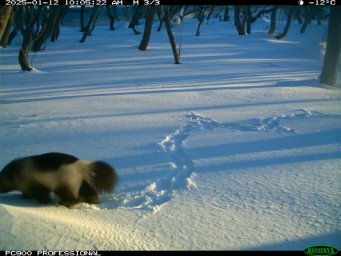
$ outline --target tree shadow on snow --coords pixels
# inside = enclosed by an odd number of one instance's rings
[[[339,144],[341,136],[341,129],[333,129],[331,130],[323,131],[307,134],[276,138],[265,140],[250,141],[237,143],[209,146],[202,148],[198,148],[188,149],[188,153],[197,159],[201,159],[242,154],[276,151],[281,150],[301,148],[334,144]],[[341,151],[333,151],[335,152],[314,153],[299,155],[283,156],[261,159],[249,160],[234,162],[227,164],[225,163],[207,166],[198,172],[211,172],[225,170],[234,170],[242,168],[250,168],[284,164],[333,159],[341,159]]]

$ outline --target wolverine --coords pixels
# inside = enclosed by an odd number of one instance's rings
[[[11,191],[18,190],[22,192],[24,198],[33,198],[44,204],[51,202],[51,193],[54,193],[60,200],[60,204],[69,207],[80,202],[95,204],[100,201],[100,194],[105,193],[110,193],[113,191],[117,181],[117,174],[115,169],[107,163],[100,161],[96,161],[80,160],[74,156],[62,153],[53,152],[44,154],[24,157],[15,159],[6,165],[0,173],[0,193],[6,193]]]

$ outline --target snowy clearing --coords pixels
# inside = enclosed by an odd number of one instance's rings
[[[122,21],[113,33],[106,27],[98,27],[83,45],[78,42],[81,36],[78,27],[62,27],[60,39],[55,43],[48,43],[45,51],[33,55],[34,72],[22,72],[17,62],[18,44],[0,50],[0,132],[1,168],[16,157],[55,151],[72,154],[82,159],[107,161],[117,169],[119,181],[116,191],[111,195],[105,196],[99,205],[80,204],[71,209],[60,206],[45,206],[23,198],[16,192],[0,195],[0,250],[17,249],[54,249],[143,250],[187,249],[222,250],[259,249],[270,250],[303,250],[310,245],[325,244],[341,248],[341,90],[322,85],[317,81],[324,59],[320,44],[327,26],[310,25],[305,35],[300,33],[297,24],[293,24],[287,37],[279,42],[266,34],[269,25],[266,20],[259,21],[249,36],[238,36],[232,22],[226,23],[213,20],[203,28],[199,37],[195,37],[196,22],[186,18],[183,27],[173,26],[177,35],[182,31],[182,65],[174,65],[166,31],[155,32],[155,27],[147,52],[140,52],[137,48],[142,35],[134,36]]]

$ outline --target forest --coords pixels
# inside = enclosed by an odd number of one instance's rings
[[[20,42],[20,49],[18,55],[18,61],[23,71],[31,71],[32,67],[29,61],[29,53],[47,50],[45,45],[48,40],[55,42],[59,38],[60,27],[68,16],[78,16],[79,28],[82,33],[79,43],[84,43],[88,36],[95,34],[96,23],[100,17],[106,15],[108,25],[111,31],[115,31],[115,22],[122,20],[130,21],[128,27],[135,34],[144,33],[138,48],[141,51],[146,51],[152,32],[153,22],[159,22],[157,32],[165,26],[176,65],[181,63],[181,36],[177,40],[172,29],[172,22],[182,23],[183,19],[190,16],[197,19],[197,30],[192,32],[194,36],[200,36],[201,25],[208,23],[212,17],[218,17],[221,22],[233,22],[239,36],[245,36],[252,33],[252,24],[265,14],[270,14],[271,22],[268,33],[278,40],[284,39],[290,29],[292,22],[298,22],[301,26],[300,33],[304,34],[307,29],[314,23],[321,26],[321,20],[328,20],[329,24],[326,39],[326,53],[321,73],[321,83],[334,86],[336,82],[341,45],[341,35],[340,31],[341,17],[341,7],[309,6],[249,6],[222,6],[206,5],[191,6],[187,5],[154,6],[82,6],[1,6],[0,13],[0,27],[1,47],[6,48],[17,37]],[[136,26],[142,22],[146,23],[143,31],[137,31]],[[279,21],[285,25],[278,26]]]

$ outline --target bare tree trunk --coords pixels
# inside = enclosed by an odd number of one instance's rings
[[[163,19],[162,15],[163,16],[161,12],[162,10],[161,8],[157,8],[157,15],[159,19],[159,25],[157,30],[158,32],[161,31],[163,23]]]
[[[25,8],[26,14],[25,12],[26,20],[26,25],[24,29],[23,27],[23,39],[20,50],[19,51],[19,55],[18,59],[22,70],[25,71],[31,71],[32,69],[31,65],[29,63],[28,58],[28,54],[31,47],[33,43],[33,37],[32,33],[34,21],[34,17],[33,13],[32,8],[31,6],[25,6]]]
[[[249,5],[247,6],[246,7],[246,12],[247,18],[246,16],[247,22],[247,31],[246,29],[247,34],[251,34],[251,29],[252,17],[251,6]]]
[[[312,15],[313,15],[313,11],[311,7],[309,6],[305,6],[304,16],[304,21],[302,26],[300,30],[300,33],[305,33],[306,29],[308,25],[309,24],[311,23]]]
[[[316,13],[315,11],[316,15],[317,23],[320,27],[322,25],[321,20],[323,15],[323,11],[322,7],[318,6],[317,8],[316,6]]]
[[[273,9],[273,7],[268,9],[267,10],[264,6],[264,9],[259,12],[253,17],[251,12],[250,14],[250,21],[251,25],[253,23],[259,18],[263,15],[267,13],[271,13]]]
[[[335,86],[337,78],[339,62],[341,50],[341,6],[334,6],[330,8],[330,13],[328,29],[327,45],[325,57],[320,80],[321,80],[321,83],[333,86]]]
[[[132,29],[136,35],[141,34],[141,32],[137,31],[135,27],[138,24],[141,14],[142,7],[140,6],[134,6],[133,8],[133,12],[132,19],[128,27]]]
[[[50,37],[53,31],[53,29],[57,20],[59,13],[60,6],[50,6],[48,19],[46,23],[45,29],[39,34],[37,40],[36,39],[34,43],[33,42],[32,51],[35,52],[43,50],[43,45]]]
[[[89,35],[91,35],[96,25],[96,23],[103,9],[103,6],[101,6],[92,24],[89,32]]]
[[[268,33],[268,34],[273,35],[276,29],[276,19],[278,7],[276,6],[274,6],[271,12],[271,22],[270,27]]]
[[[80,11],[80,31],[83,32],[85,31],[84,19],[85,5],[82,5]]]
[[[224,12],[224,16],[223,21],[226,22],[230,20],[229,13],[229,6],[226,6]]]
[[[107,15],[109,19],[110,24],[109,25],[110,30],[112,31],[116,30],[115,29],[114,25],[116,16],[115,14],[116,10],[116,6],[111,6],[107,5],[106,7]],[[111,13],[114,12],[114,14]]]
[[[22,15],[20,15],[21,10],[20,12],[18,9],[18,7],[15,7],[12,12],[13,20],[13,27],[14,27],[9,36],[8,43],[9,46],[13,40],[17,35],[19,31],[20,29],[21,31],[21,24],[19,20],[20,18],[21,20]]]
[[[93,8],[92,6],[92,11],[90,16],[89,21],[84,31],[82,39],[79,41],[82,43],[84,43],[86,39],[91,33],[92,27],[96,20],[96,15],[98,11],[100,6],[96,5]]]
[[[153,23],[155,14],[157,7],[158,6],[149,6],[148,8],[148,12],[146,16],[145,26],[143,36],[139,46],[138,47],[139,50],[144,51],[146,50],[151,36],[152,28]]]
[[[6,28],[1,38],[1,46],[4,48],[6,48],[8,44],[10,34],[12,27],[12,21],[10,18],[6,26]]]
[[[43,30],[46,23],[45,14],[47,7],[41,6],[41,5],[37,7],[37,10],[35,14],[35,21],[34,28],[32,33],[35,35],[38,35],[41,30]]]
[[[241,6],[234,6],[234,17],[235,21],[234,25],[235,25],[239,35],[245,35],[245,29],[240,19],[241,10]]]
[[[170,17],[169,12],[169,6],[165,6],[164,8],[165,12],[165,23],[167,31],[167,32],[170,42],[172,49],[175,62],[175,64],[180,64],[180,59],[176,46],[176,41],[174,36],[172,32],[171,25]]]
[[[211,18],[216,6],[213,5],[210,9],[209,14],[207,15],[206,22],[206,26]]]
[[[282,34],[276,36],[275,38],[279,40],[284,38],[287,34],[289,30],[292,19],[293,14],[296,8],[297,7],[290,7],[287,17],[287,22],[283,32],[282,33]]]
[[[12,12],[13,6],[7,5],[9,6],[5,5],[7,6],[1,6],[0,9],[0,36],[1,38],[6,28],[7,24]]]
[[[60,26],[64,18],[65,14],[69,7],[70,6],[61,6],[58,13],[57,19],[54,25],[53,30],[51,37],[51,42],[53,42],[57,41],[60,33]]]
[[[30,31],[26,31],[23,37],[23,40],[21,48],[19,52],[19,63],[23,71],[31,71],[32,69],[32,68],[29,63],[28,58],[28,54],[33,41],[32,35]]]
[[[294,13],[294,18],[296,18],[298,23],[298,24],[302,24],[303,23],[301,15],[301,9],[303,8],[297,8],[295,12]]]
[[[204,8],[205,7],[201,6],[200,5],[198,14],[198,18],[199,24],[198,22],[197,30],[195,36],[199,36],[200,34],[200,28],[204,20]]]

